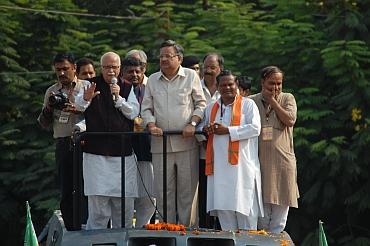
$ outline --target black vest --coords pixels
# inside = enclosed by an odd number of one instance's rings
[[[105,82],[104,77],[100,76],[90,79],[90,82],[96,83],[96,87],[95,91],[100,91],[100,94],[94,97],[89,106],[84,113],[86,124],[86,132],[129,132],[133,131],[133,121],[126,118],[119,109],[115,108],[109,84]],[[120,155],[128,156],[132,154],[132,145],[130,136],[124,136],[124,142],[125,148],[122,149],[121,136],[106,136],[86,136],[83,151],[88,153],[107,156],[122,156]],[[118,84],[120,87],[120,95],[127,100],[131,90],[132,86],[119,80]]]

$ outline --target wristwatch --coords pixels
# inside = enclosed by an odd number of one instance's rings
[[[197,122],[193,121],[192,121],[190,122],[189,123],[189,124],[195,127],[197,126]]]

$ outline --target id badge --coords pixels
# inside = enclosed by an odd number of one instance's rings
[[[134,132],[142,132],[144,131],[144,127],[142,126],[143,120],[141,117],[136,117],[134,120]]]
[[[273,136],[273,130],[272,126],[264,126],[262,129],[262,140],[265,141],[271,141]]]
[[[61,112],[58,122],[59,120],[59,123],[66,124],[67,124],[70,116],[70,112],[66,112],[62,111]]]

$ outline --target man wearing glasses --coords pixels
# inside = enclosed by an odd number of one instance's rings
[[[53,130],[53,136],[56,141],[55,158],[58,169],[58,183],[61,195],[60,206],[61,211],[65,226],[67,230],[73,230],[73,204],[72,200],[73,184],[73,150],[71,147],[71,138],[73,126],[83,119],[83,114],[77,110],[74,106],[75,97],[80,89],[85,85],[90,83],[87,81],[77,79],[76,74],[76,67],[74,57],[71,53],[61,53],[54,56],[53,65],[58,81],[53,85],[48,88],[45,94],[43,106],[42,110],[37,120],[43,128],[48,128],[52,126]]]
[[[113,228],[121,227],[121,154],[125,159],[125,226],[131,229],[134,203],[134,198],[137,197],[137,186],[135,158],[132,150],[131,139],[128,135],[124,137],[124,142],[125,148],[122,149],[121,136],[88,136],[83,147],[83,174],[85,183],[84,188],[85,195],[88,195],[88,218],[86,229],[105,229],[110,219]],[[79,109],[84,112],[86,123],[86,132],[129,132],[133,131],[133,119],[139,114],[139,105],[134,93],[131,85],[117,80],[120,70],[120,57],[115,52],[107,52],[101,58],[102,75],[91,79],[91,85],[81,90],[76,99],[76,103]]]
[[[161,44],[160,51],[160,71],[153,74],[149,77],[142,105],[141,114],[148,129],[152,136],[151,144],[152,160],[154,168],[155,193],[157,200],[159,210],[163,215],[163,171],[162,158],[163,154],[162,137],[164,130],[173,130],[182,131],[182,135],[169,136],[167,140],[167,192],[167,218],[169,223],[175,223],[177,222],[186,226],[191,226],[196,224],[196,193],[198,182],[198,151],[194,135],[196,126],[202,118],[206,103],[200,82],[199,77],[194,70],[183,68],[181,64],[183,57],[183,51],[182,47],[172,40],[167,40]],[[178,222],[176,218],[178,215]]]

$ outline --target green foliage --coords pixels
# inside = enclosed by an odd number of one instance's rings
[[[15,5],[28,8],[77,12],[127,17],[123,19],[96,17],[86,17],[38,12],[30,12],[0,9],[0,41],[3,47],[0,51],[0,81],[2,88],[0,92],[0,145],[2,149],[0,175],[0,208],[3,212],[0,217],[5,223],[0,229],[12,238],[21,238],[24,209],[24,200],[30,200],[37,233],[53,210],[58,207],[58,194],[55,184],[56,169],[54,162],[53,146],[50,132],[43,131],[37,126],[36,119],[41,108],[44,92],[54,79],[51,69],[52,56],[61,51],[71,51],[78,57],[87,56],[97,62],[104,52],[113,50],[124,56],[128,50],[135,48],[145,50],[149,59],[148,75],[158,70],[159,43],[167,39],[173,39],[185,47],[185,55],[192,54],[201,58],[208,52],[217,51],[225,57],[225,66],[237,73],[253,77],[253,91],[258,92],[259,70],[264,66],[273,64],[282,68],[285,73],[284,89],[294,94],[297,101],[298,113],[294,141],[298,167],[298,179],[301,196],[299,210],[292,209],[289,216],[287,231],[298,245],[317,245],[317,222],[320,218],[325,222],[328,241],[330,245],[369,245],[370,235],[366,218],[370,211],[370,188],[368,147],[370,143],[369,117],[370,79],[370,44],[369,25],[370,5],[365,1],[273,1],[269,0],[253,1],[220,0],[210,1],[118,1],[82,1],[78,0],[44,1],[21,0],[12,2],[4,1],[3,5]],[[27,73],[34,71],[48,71],[43,74]],[[3,244],[20,244],[9,240]]]

